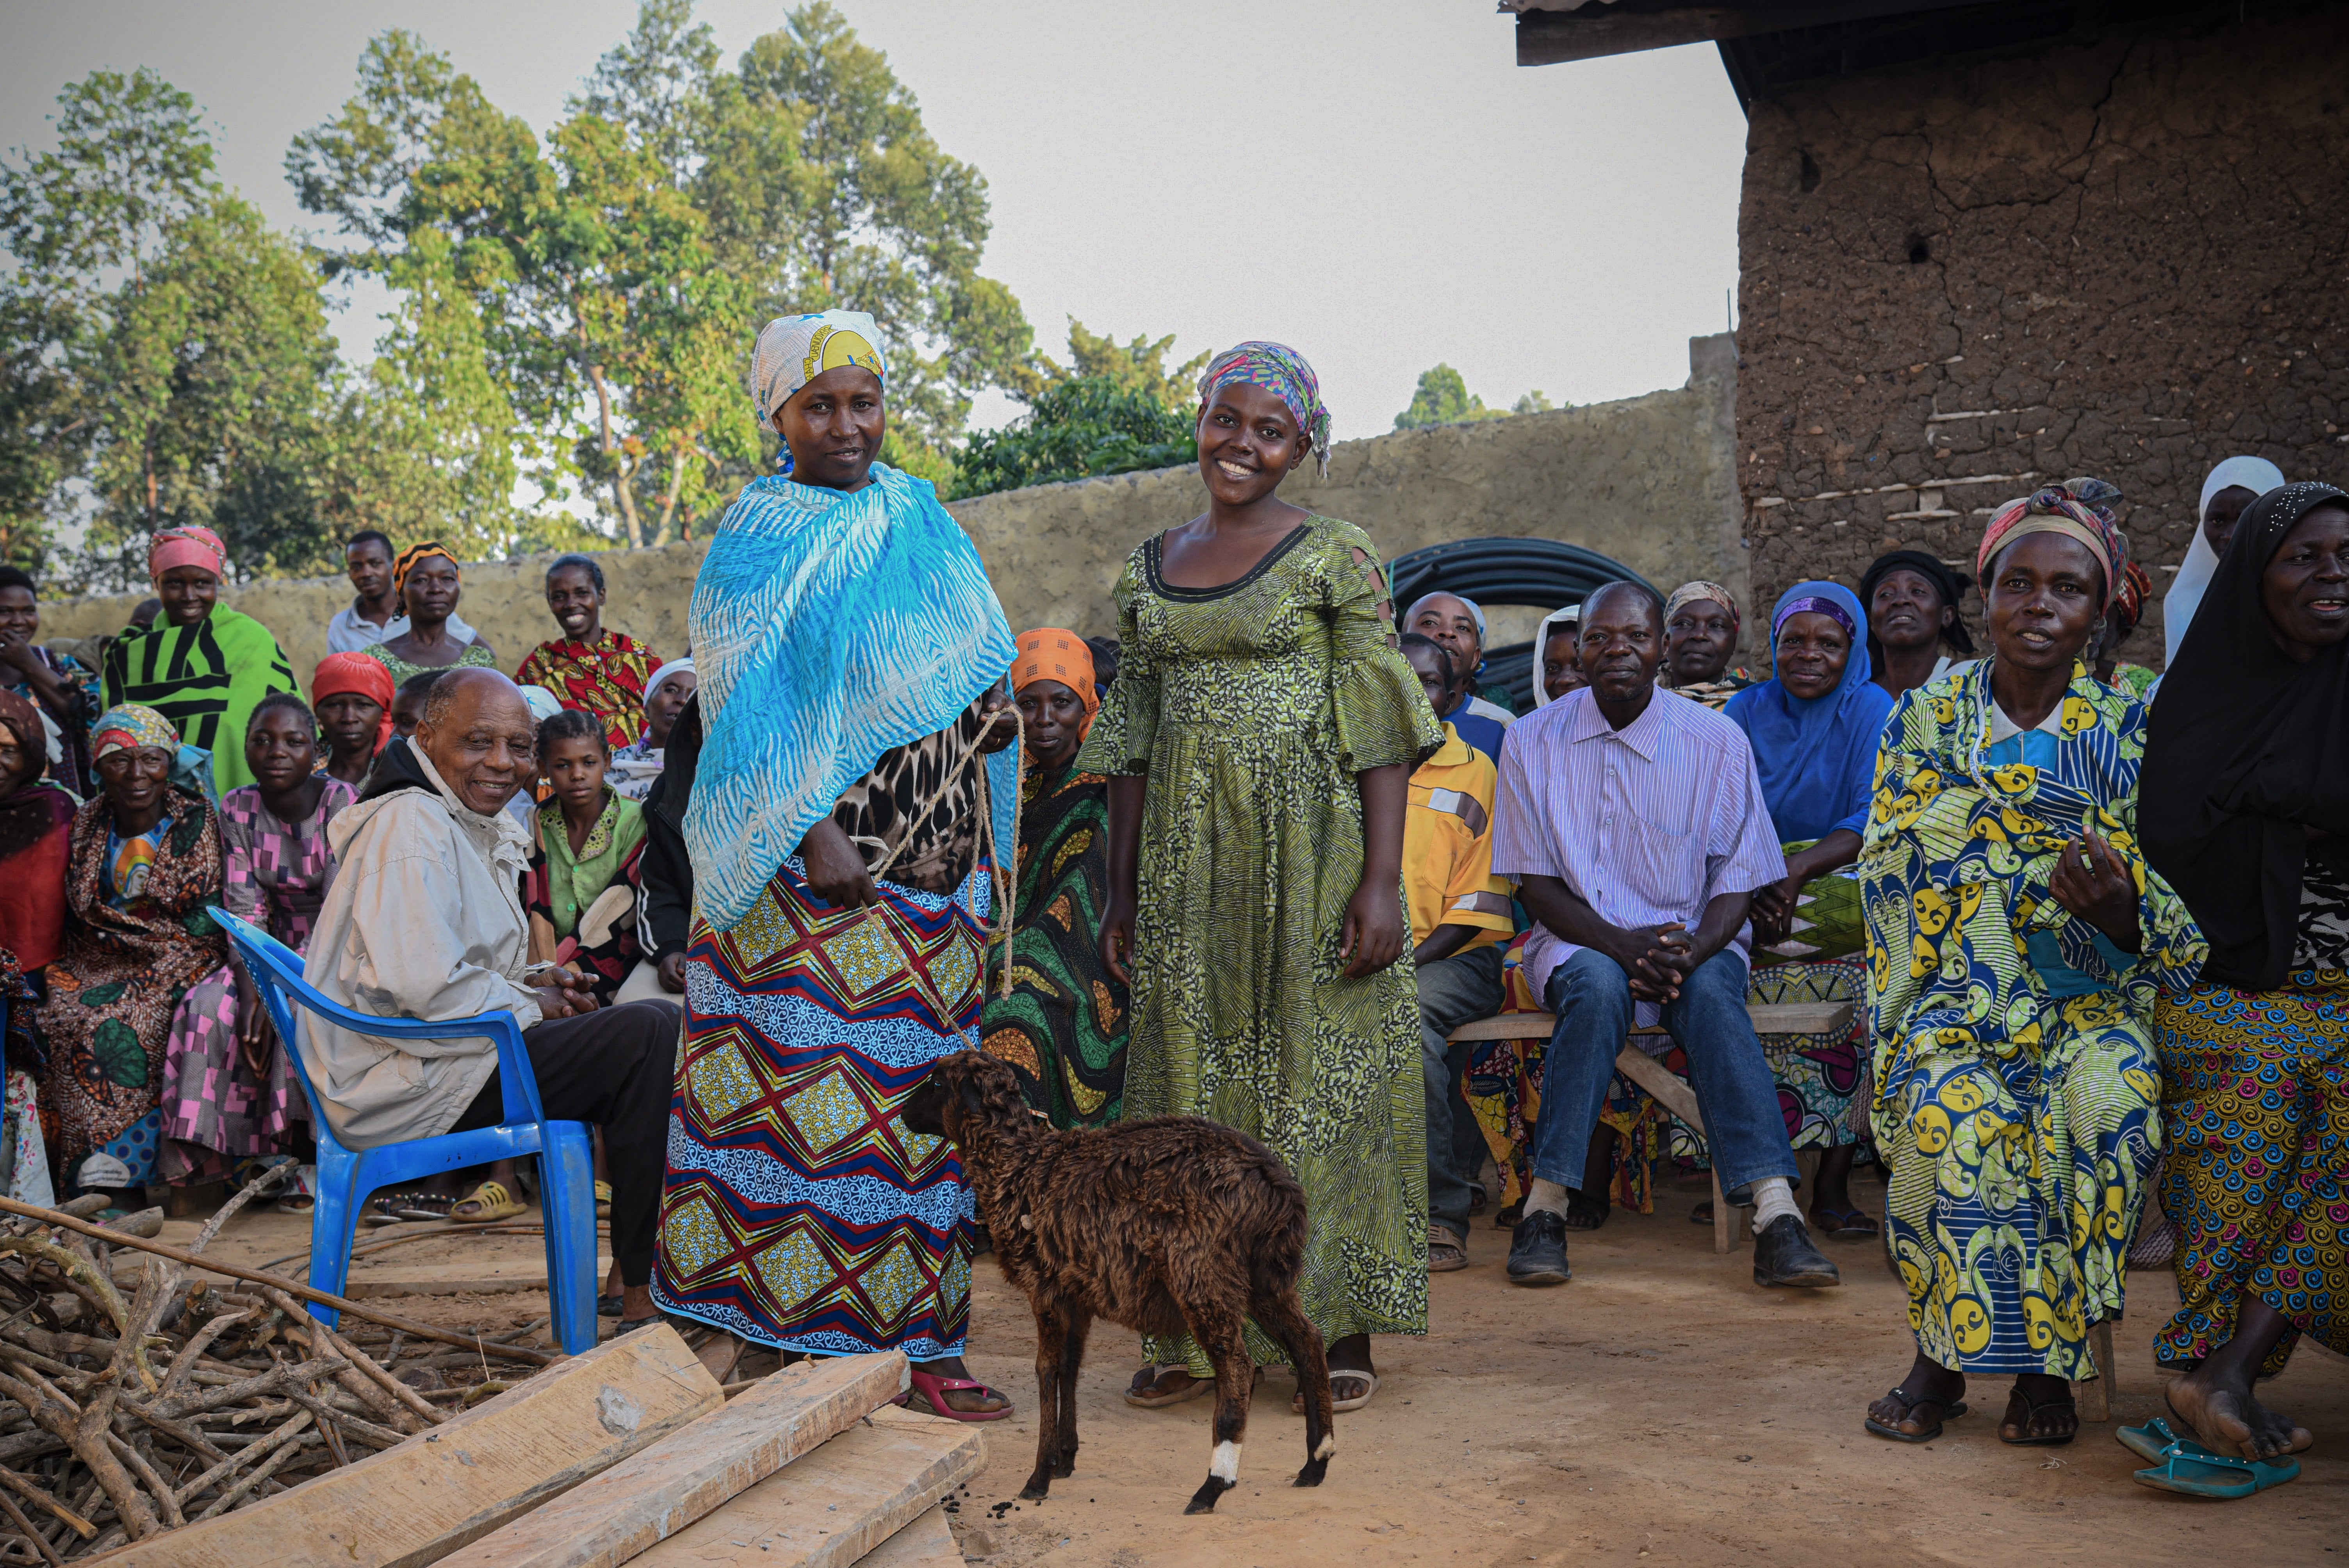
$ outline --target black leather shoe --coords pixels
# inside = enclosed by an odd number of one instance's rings
[[[1785,1214],[1755,1233],[1754,1277],[1757,1284],[1766,1286],[1834,1286],[1841,1284],[1838,1268],[1813,1245],[1803,1222],[1795,1215]]]
[[[1506,1272],[1513,1284],[1528,1286],[1547,1286],[1565,1284],[1571,1278],[1568,1259],[1567,1227],[1562,1216],[1544,1211],[1526,1212],[1515,1227]]]

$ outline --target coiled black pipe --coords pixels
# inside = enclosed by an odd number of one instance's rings
[[[1578,603],[1607,583],[1628,580],[1651,587],[1638,572],[1603,554],[1557,541],[1536,538],[1486,537],[1425,547],[1397,557],[1390,565],[1390,583],[1398,618],[1419,598],[1434,592],[1451,593],[1484,603],[1562,608]],[[1486,649],[1485,682],[1508,689],[1519,713],[1532,711],[1535,650],[1529,642]]]

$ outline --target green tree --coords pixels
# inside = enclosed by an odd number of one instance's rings
[[[1394,418],[1394,428],[1402,429],[1448,423],[1465,422],[1497,417],[1501,411],[1487,409],[1480,398],[1468,392],[1462,374],[1445,364],[1439,364],[1420,376],[1411,405]]]
[[[1034,386],[1032,332],[1010,292],[977,271],[989,225],[985,181],[974,168],[944,153],[924,126],[916,101],[894,75],[884,54],[863,44],[836,10],[821,0],[791,12],[783,27],[756,40],[714,92],[698,187],[719,261],[751,289],[761,315],[838,306],[871,312],[891,340],[893,420],[906,443],[943,455],[959,435],[975,391],[989,384],[1018,391]]]
[[[1030,397],[1027,413],[999,430],[973,433],[957,462],[954,495],[960,498],[1024,486],[1192,463],[1198,457],[1191,412],[1173,409],[1151,394],[1121,387],[1107,377],[1061,378]]]
[[[37,572],[46,558],[51,535],[51,520],[67,481],[82,471],[93,433],[80,406],[79,387],[57,350],[73,330],[69,313],[14,276],[0,281],[0,562]]]
[[[201,522],[221,534],[239,575],[297,574],[320,565],[326,553],[311,481],[336,356],[315,265],[294,242],[273,232],[251,204],[225,194],[164,230],[164,244],[141,282],[120,299],[109,331],[86,351],[86,401],[98,431],[88,478],[103,504],[89,531],[92,554],[112,548],[123,576],[136,582],[148,534],[160,527]]]
[[[239,573],[305,569],[322,554],[313,477],[334,354],[314,264],[216,180],[212,144],[188,96],[145,69],[129,77],[100,71],[61,92],[56,150],[0,166],[0,237],[15,263],[0,290],[0,312],[12,330],[1,452],[8,453],[9,549],[20,554],[68,516],[85,524],[85,552],[74,573],[86,579],[134,580],[147,537],[160,526],[202,522],[222,533]],[[87,480],[91,500],[76,501],[72,481]]]
[[[1121,346],[1111,336],[1093,334],[1071,315],[1068,324],[1068,341],[1073,369],[1064,371],[1046,362],[1044,375],[1050,385],[1082,379],[1104,380],[1122,391],[1139,393],[1165,407],[1189,415],[1197,406],[1196,379],[1211,356],[1205,351],[1169,371],[1164,362],[1174,341],[1174,334],[1153,340],[1143,334]]]
[[[1526,392],[1508,409],[1487,407],[1479,397],[1468,392],[1462,374],[1446,364],[1440,364],[1421,375],[1411,405],[1393,420],[1396,430],[1442,424],[1473,422],[1552,410],[1553,405],[1545,394],[1537,390]]]
[[[839,305],[873,311],[891,340],[894,461],[943,480],[974,389],[1028,377],[1032,337],[1016,299],[976,269],[988,228],[983,181],[938,150],[886,63],[823,4],[802,7],[724,73],[707,27],[693,24],[689,0],[646,0],[629,37],[606,55],[545,145],[410,34],[384,34],[361,58],[357,91],[336,119],[296,138],[287,168],[306,209],[337,219],[349,242],[330,264],[386,276],[428,230],[446,243],[449,276],[475,301],[486,363],[534,438],[533,469],[551,490],[574,480],[631,543],[663,542],[723,506],[773,450],[773,434],[757,429],[740,386],[750,335],[768,315]]]
[[[322,514],[336,539],[372,527],[400,540],[436,536],[467,559],[492,558],[512,548],[528,521],[513,500],[531,438],[489,359],[475,300],[455,280],[453,256],[444,237],[427,231],[389,272],[401,301],[367,370],[347,377],[321,485]]]

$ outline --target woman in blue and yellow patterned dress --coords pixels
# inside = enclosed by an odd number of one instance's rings
[[[1893,1440],[1925,1442],[1961,1412],[1969,1373],[2015,1378],[1999,1437],[2010,1444],[2065,1444],[2078,1429],[2067,1382],[2096,1377],[2087,1330],[2122,1312],[2128,1233],[2160,1144],[2159,1082],[2149,1027],[2157,994],[2189,980],[2203,957],[2200,936],[2178,898],[2143,861],[2135,836],[2145,705],[2095,679],[2080,658],[2107,609],[2122,552],[2110,526],[2063,490],[2046,490],[2001,510],[1986,532],[1979,561],[1994,652],[1977,665],[1903,696],[1888,723],[1860,863],[1870,970],[1875,1136],[1889,1170],[1888,1241],[1908,1291],[1918,1356],[1906,1379],[1868,1410],[1867,1429]]]

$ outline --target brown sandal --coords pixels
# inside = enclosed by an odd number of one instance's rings
[[[1197,1398],[1215,1392],[1215,1379],[1191,1377],[1185,1367],[1153,1364],[1144,1369],[1151,1374],[1150,1381],[1138,1387],[1132,1385],[1123,1393],[1126,1403],[1136,1408],[1158,1408]],[[1181,1388],[1169,1391],[1162,1390],[1163,1380],[1170,1373],[1180,1373],[1191,1379]]]

